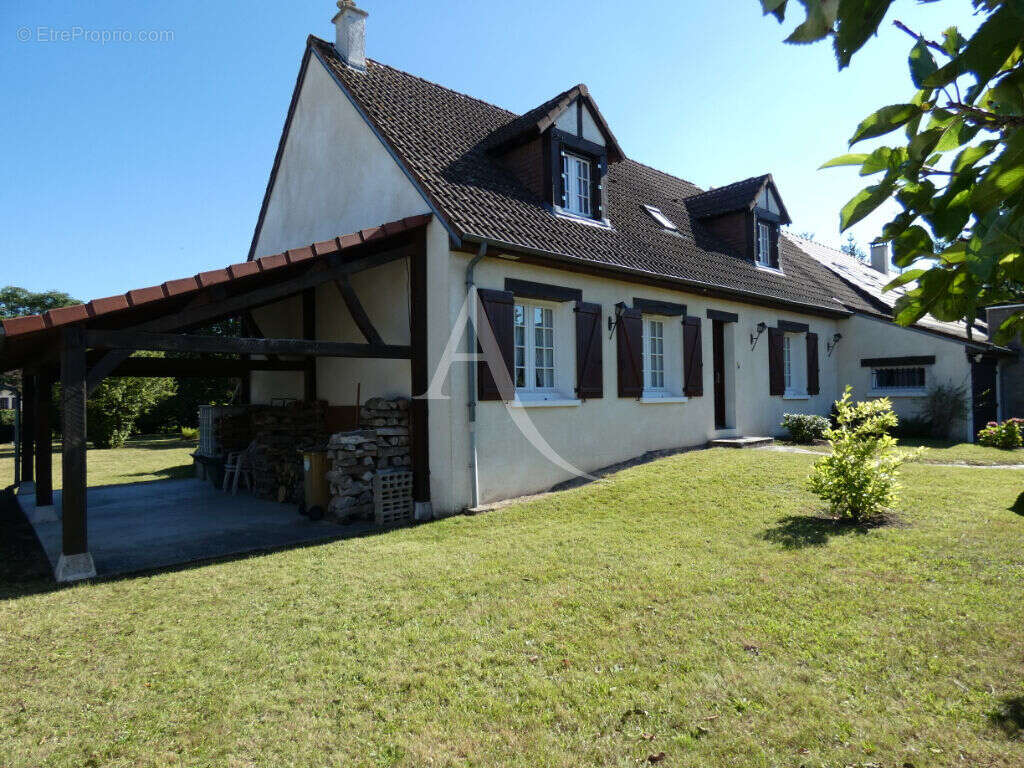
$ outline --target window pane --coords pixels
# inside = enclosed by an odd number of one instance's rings
[[[514,383],[517,388],[525,387],[527,382],[526,355],[526,311],[524,305],[515,305],[514,310]]]
[[[792,388],[792,370],[791,347],[791,337],[784,336],[783,350],[784,362],[784,384],[787,389]]]

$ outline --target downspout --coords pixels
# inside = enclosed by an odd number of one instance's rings
[[[479,507],[479,484],[476,421],[477,395],[477,364],[471,362],[468,368],[468,413],[472,491],[472,508]],[[475,267],[487,254],[487,242],[481,240],[477,254],[469,263],[466,269],[466,279],[467,301],[471,314],[475,313],[477,304],[475,295],[474,272]],[[467,325],[468,354],[475,355],[477,346],[476,325],[477,320],[476,316],[470,316]]]

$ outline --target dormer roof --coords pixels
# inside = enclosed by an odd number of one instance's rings
[[[770,174],[763,174],[704,192],[687,199],[686,203],[691,215],[698,219],[716,216],[740,210],[753,210],[764,199],[763,195],[771,195],[778,210],[778,215],[782,224],[790,224],[791,220]]]
[[[625,155],[600,112],[586,85],[581,83],[576,85],[518,117],[514,118],[493,133],[486,142],[488,150],[498,153],[529,141],[541,135],[552,126],[557,124],[562,116],[573,106],[578,103],[588,111],[597,128],[603,136],[609,162],[615,163],[625,159]]]

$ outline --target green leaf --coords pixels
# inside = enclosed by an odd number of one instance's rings
[[[881,171],[885,171],[897,168],[904,161],[905,151],[901,148],[895,149],[883,146],[876,149],[865,159],[860,172],[861,176],[870,175]]]
[[[929,179],[925,179],[920,182],[908,182],[897,192],[896,197],[905,209],[926,212],[930,211],[932,199],[936,191],[935,185]]]
[[[831,159],[819,167],[819,170],[830,167],[854,165],[860,165],[870,156],[865,153],[853,153],[841,155]]]
[[[938,152],[947,152],[969,143],[979,132],[980,126],[967,124],[963,116],[959,116],[945,127],[941,137],[934,149]]]
[[[954,25],[944,30],[942,47],[950,57],[955,57],[962,47],[967,43]]]
[[[864,218],[881,205],[891,195],[893,188],[891,184],[883,183],[870,186],[857,193],[842,209],[840,216],[841,231],[844,231]]]
[[[900,267],[906,266],[919,258],[934,255],[933,244],[932,240],[923,227],[914,225],[892,241],[893,249],[893,260]]]
[[[793,44],[808,43],[823,39],[831,33],[836,20],[839,4],[839,0],[802,0],[807,16],[804,22],[797,26],[785,42]]]
[[[993,139],[981,142],[977,145],[968,147],[961,151],[952,164],[951,169],[953,173],[958,173],[968,168],[972,167],[979,161],[993,151],[999,144],[998,140]]]
[[[985,20],[967,43],[959,57],[963,60],[964,70],[974,73],[979,85],[985,84],[997,73],[1020,42],[1021,38],[1021,26],[1013,11],[1003,6]]]
[[[851,145],[864,139],[880,136],[890,132],[911,120],[915,116],[921,114],[922,107],[912,104],[896,104],[883,107],[868,117],[860,123],[849,143]]]
[[[915,269],[906,270],[884,286],[883,291],[889,291],[915,281],[927,271],[919,268]]]
[[[957,237],[961,234],[971,216],[970,201],[971,190],[967,188],[959,191],[952,195],[947,194],[933,200],[933,209],[926,217],[935,235],[946,240],[950,240]]]
[[[926,157],[935,147],[941,138],[943,130],[942,128],[931,128],[914,137],[910,142],[908,148],[909,158],[919,165],[923,164]]]
[[[872,34],[876,32],[893,0],[844,0],[839,4],[840,12],[833,43],[840,69],[847,67],[853,55],[863,46]]]
[[[1018,129],[1011,134],[1005,144],[1004,150],[987,169],[973,190],[971,196],[971,205],[975,212],[980,214],[990,210],[1024,187],[1024,129]]]
[[[937,71],[938,67],[927,45],[923,40],[919,40],[913,47],[909,56],[909,65],[912,79],[916,87],[923,88],[926,79]]]

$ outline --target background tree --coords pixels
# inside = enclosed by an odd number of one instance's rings
[[[867,261],[867,253],[856,239],[852,233],[848,233],[846,241],[841,246],[840,250],[845,253],[861,261]]]
[[[839,156],[822,166],[859,165],[863,176],[881,176],[847,203],[841,211],[841,227],[844,231],[892,198],[904,209],[883,228],[881,240],[892,242],[894,263],[906,270],[888,286],[908,286],[896,305],[898,323],[908,325],[929,313],[943,320],[974,319],[981,307],[999,303],[1024,301],[1024,3],[1020,0],[971,0],[982,23],[968,39],[953,25],[938,35],[925,35],[897,21],[892,22],[910,36],[909,79],[916,92],[904,103],[884,106],[858,124],[848,144],[901,132],[898,140],[869,152]],[[840,69],[849,65],[854,54],[875,34],[894,0],[800,0],[806,17],[785,41],[801,44],[831,38]],[[996,337],[1003,341],[1024,329],[1024,313],[1016,313],[1004,323]],[[763,11],[784,22],[788,0],[761,0]]]
[[[90,436],[97,447],[120,447],[133,430],[137,419],[158,404],[174,395],[176,388],[174,379],[122,378],[107,378],[91,396],[88,403],[88,416]],[[57,291],[35,293],[19,287],[8,286],[0,290],[0,318],[42,313],[47,310],[81,303],[68,294]],[[20,377],[16,374],[0,374],[0,388],[20,389]],[[56,400],[52,406],[56,412],[58,405]]]

